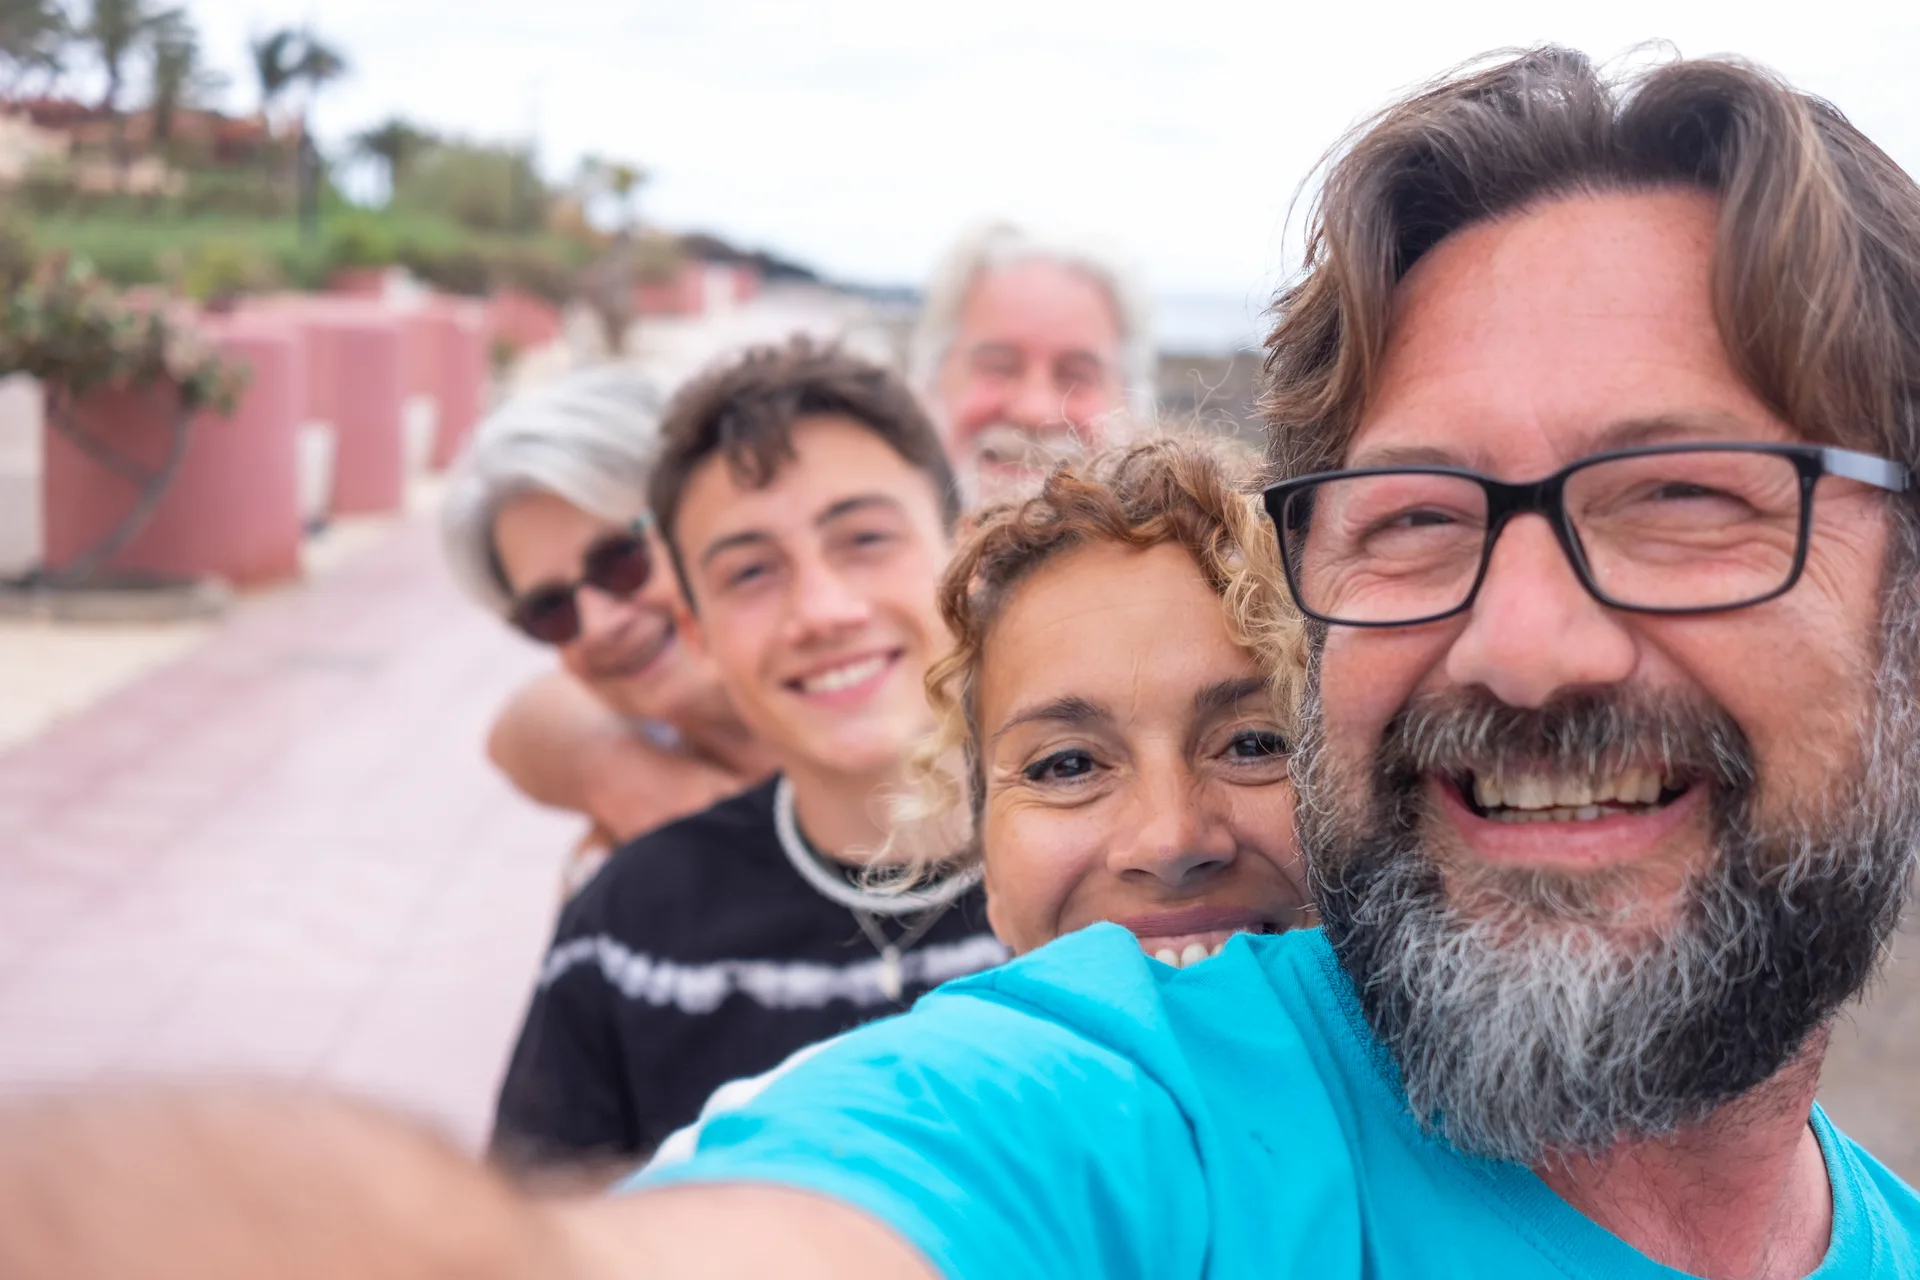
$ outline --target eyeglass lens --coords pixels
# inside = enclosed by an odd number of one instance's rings
[[[1736,606],[1774,594],[1791,579],[1800,549],[1802,492],[1799,471],[1791,459],[1771,453],[1705,450],[1624,456],[1594,462],[1567,475],[1563,506],[1590,584],[1605,600],[1632,609],[1710,609]],[[1394,623],[1416,621],[1452,612],[1465,604],[1474,589],[1486,550],[1489,516],[1487,491],[1470,478],[1411,472],[1336,478],[1289,495],[1282,517],[1301,601],[1312,612],[1344,622]]]
[[[579,585],[589,585],[615,598],[625,599],[642,589],[652,576],[652,557],[644,536],[619,532],[596,540],[583,555],[581,582],[573,584],[550,583],[530,589],[513,607],[511,621],[532,639],[555,646],[569,644],[581,634],[581,619],[576,594]]]

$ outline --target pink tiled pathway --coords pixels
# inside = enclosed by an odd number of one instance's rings
[[[557,869],[575,826],[512,795],[482,758],[483,728],[505,691],[547,661],[453,593],[426,523],[414,522],[315,584],[250,601],[205,645],[0,758],[0,1090],[11,1092],[133,1074],[264,1074],[343,1087],[433,1119],[469,1146],[483,1140],[493,1091],[556,906]]]

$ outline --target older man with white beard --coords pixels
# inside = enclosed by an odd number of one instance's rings
[[[1115,259],[1079,243],[1038,237],[1007,223],[992,223],[962,236],[934,271],[909,346],[910,377],[944,433],[969,504],[992,500],[1037,479],[1056,461],[1123,440],[1136,425],[1150,421],[1154,411],[1155,352],[1148,301],[1133,274]]]
[[[1246,938],[1185,969],[1159,965],[1121,928],[1099,924],[826,1045],[702,1131],[695,1155],[610,1202],[504,1209],[498,1191],[473,1172],[416,1182],[500,1235],[501,1275],[855,1278],[1122,1276],[1151,1280],[1252,1280],[1271,1276],[1912,1280],[1920,1276],[1920,1197],[1831,1124],[1813,1100],[1829,1024],[1872,975],[1899,915],[1920,842],[1920,498],[1920,187],[1830,107],[1741,62],[1676,62],[1612,83],[1578,55],[1546,48],[1437,83],[1362,126],[1330,163],[1305,274],[1282,298],[1268,375],[1279,481],[1265,494],[1296,600],[1315,621],[1312,704],[1299,766],[1303,841],[1325,929]],[[0,1207],[35,1206],[0,1222],[0,1248],[124,1239],[91,1187],[127,1188],[124,1132],[70,1121],[0,1131]],[[191,1150],[223,1171],[291,1170],[288,1186],[252,1176],[243,1213],[197,1180],[151,1178],[180,1204],[170,1228],[312,1204],[338,1157],[289,1161],[284,1145],[208,1140],[202,1124]],[[375,1204],[353,1238],[453,1245]]]

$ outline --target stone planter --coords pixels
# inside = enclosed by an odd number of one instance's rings
[[[403,402],[401,328],[384,311],[336,309],[300,316],[299,327],[307,346],[307,417],[331,424],[335,443],[330,514],[394,514],[404,508],[406,468],[403,434]]]
[[[105,567],[110,573],[192,579],[212,575],[243,586],[297,577],[302,530],[298,486],[298,431],[303,354],[295,334],[235,323],[215,330],[221,354],[250,366],[251,380],[230,418],[204,412],[195,417],[176,475],[150,520]],[[46,431],[43,478],[44,546],[47,565],[58,569],[105,535],[128,511],[137,497],[131,486],[55,430]],[[179,410],[171,387],[91,394],[72,408],[78,426],[145,466],[159,465]]]
[[[445,468],[462,452],[481,416],[485,390],[491,373],[483,305],[465,300],[439,299],[434,307],[436,322],[433,329],[436,352],[435,373],[437,381],[439,411],[432,463],[436,469]]]

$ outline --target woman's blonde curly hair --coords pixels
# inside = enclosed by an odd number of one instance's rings
[[[977,864],[981,855],[977,829],[986,794],[975,702],[978,677],[988,638],[1016,587],[1063,553],[1098,543],[1143,549],[1170,542],[1186,549],[1223,602],[1230,633],[1270,675],[1275,711],[1290,736],[1306,670],[1306,637],[1285,585],[1275,539],[1254,492],[1259,466],[1251,451],[1224,439],[1182,435],[1151,438],[1056,467],[1035,495],[996,504],[981,511],[941,581],[938,605],[955,645],[929,668],[925,684],[937,727],[908,754],[908,787],[894,799],[888,878],[914,879],[929,870],[924,850],[959,850],[939,866],[954,871]]]

